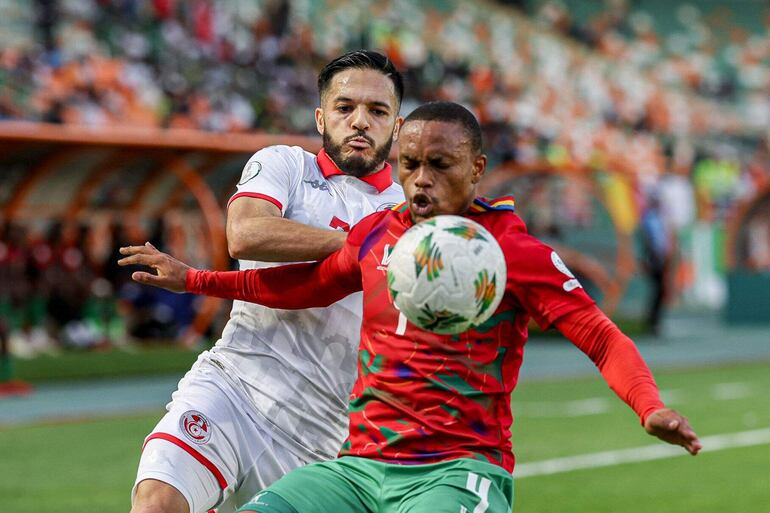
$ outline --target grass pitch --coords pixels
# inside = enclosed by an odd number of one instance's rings
[[[667,512],[686,513],[748,513],[770,511],[770,442],[706,452],[694,458],[686,455],[645,462],[600,466],[515,479],[515,512],[520,513],[561,512],[588,513],[616,512],[631,513]],[[11,513],[92,511],[126,513],[129,508],[129,496],[142,439],[160,417],[161,411],[139,416],[0,429],[0,511]],[[609,391],[598,376],[588,379],[522,383],[514,394],[514,447],[520,467],[545,460],[587,454],[589,462],[596,452],[647,446],[658,443],[643,432],[634,414]],[[770,428],[770,362],[692,370],[657,372],[655,376],[669,404],[687,414],[701,438]]]

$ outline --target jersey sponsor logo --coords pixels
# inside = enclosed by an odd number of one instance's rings
[[[551,257],[552,262],[558,271],[570,278],[570,279],[564,282],[562,286],[566,292],[572,292],[570,291],[583,287],[580,283],[575,277],[575,276],[564,263],[556,252],[552,250]]]
[[[325,181],[311,180],[307,179],[302,181],[309,185],[314,189],[326,192],[330,195],[332,195],[330,188],[327,182]]]
[[[393,249],[390,244],[385,244],[383,252],[383,256],[381,260],[380,265],[378,265],[377,270],[386,271],[390,261],[392,254]]]
[[[208,419],[200,412],[193,410],[189,410],[180,416],[180,428],[186,437],[197,444],[203,444],[209,441],[212,427]]]
[[[258,176],[262,168],[262,164],[258,161],[253,161],[248,163],[242,175],[241,180],[237,185],[242,185],[248,182],[257,176]]]
[[[376,212],[379,212],[389,210],[394,208],[397,204],[392,202],[388,203],[385,203],[380,205],[376,208]]]

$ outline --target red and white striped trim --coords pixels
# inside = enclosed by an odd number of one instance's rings
[[[213,463],[184,441],[170,434],[164,433],[152,433],[145,441],[142,450],[150,440],[157,439],[165,440],[179,447],[184,450],[205,467],[212,473],[221,489],[223,490],[227,488],[227,482],[224,476],[218,468]]]

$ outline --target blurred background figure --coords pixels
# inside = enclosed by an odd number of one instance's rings
[[[657,192],[648,194],[646,207],[642,215],[640,226],[640,230],[642,241],[642,266],[650,282],[651,289],[646,318],[647,329],[656,336],[660,334],[660,324],[662,309],[668,289],[669,271],[672,265],[673,241],[669,227],[661,209],[659,196]]]

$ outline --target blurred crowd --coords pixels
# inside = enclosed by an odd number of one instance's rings
[[[408,0],[233,0],[229,2],[161,0],[3,0],[26,10],[33,39],[3,45],[0,51],[0,116],[97,126],[113,124],[189,128],[218,131],[257,131],[314,134],[312,110],[316,103],[315,74],[324,62],[350,48],[369,47],[384,49],[408,77],[406,112],[419,102],[434,99],[460,101],[474,108],[488,131],[498,161],[514,157],[525,163],[540,158],[556,158],[578,165],[596,164],[636,173],[654,173],[662,171],[664,147],[670,139],[696,139],[709,134],[751,135],[770,124],[770,80],[765,63],[770,42],[766,33],[750,37],[751,44],[718,47],[746,65],[736,73],[709,74],[710,64],[690,73],[682,69],[705,61],[692,53],[680,55],[659,42],[649,17],[628,10],[624,1],[609,0],[600,17],[579,28],[568,20],[568,12],[556,2],[546,2],[532,18],[514,9],[449,0],[421,3]],[[708,27],[694,9],[682,9],[690,31],[683,48],[703,50],[692,43],[700,33],[703,47],[715,43],[702,34]],[[691,91],[736,91],[738,79],[746,81],[748,108],[731,96],[729,103],[706,98]],[[560,31],[589,43],[588,48],[560,35]]]
[[[174,340],[192,321],[194,314],[193,297],[141,286],[130,280],[131,269],[118,266],[119,247],[148,239],[160,248],[166,248],[165,239],[168,233],[163,219],[158,219],[148,233],[135,226],[124,226],[119,220],[100,226],[66,220],[55,220],[39,229],[30,224],[15,222],[0,223],[0,333],[12,354],[19,357],[29,357],[42,353],[55,353],[61,349],[94,349],[125,346],[132,341]]]
[[[697,220],[717,223],[729,218],[736,204],[770,184],[770,153],[768,143],[770,120],[770,15],[751,28],[678,1],[662,31],[660,14],[643,10],[644,1],[608,0],[592,14],[578,19],[564,0],[469,2],[455,0],[232,0],[0,0],[0,119],[41,121],[92,126],[154,126],[224,132],[315,134],[316,74],[322,65],[346,50],[365,47],[384,50],[407,78],[403,115],[422,102],[439,99],[461,102],[473,109],[482,123],[492,168],[513,161],[517,167],[607,173],[602,182],[614,220],[632,232],[654,207],[670,233],[680,232]],[[121,230],[113,231],[113,253],[96,258],[82,246],[88,229],[55,225],[45,237],[6,223],[0,242],[0,270],[9,279],[0,294],[0,309],[13,312],[13,330],[31,339],[62,330],[71,345],[98,345],[101,341],[143,336],[139,321],[124,326],[113,311],[140,305],[114,261]],[[770,268],[768,245],[756,244],[754,266]],[[573,206],[589,203],[577,190],[570,195]],[[753,231],[770,230],[760,222]]]
[[[669,169],[672,155],[677,166],[694,169],[699,160],[708,159],[739,166],[744,173],[770,123],[770,74],[766,66],[767,33],[751,35],[750,44],[719,47],[722,53],[757,55],[734,62],[754,62],[757,67],[711,75],[704,71],[682,88],[675,79],[686,65],[704,61],[693,54],[678,54],[660,42],[648,15],[630,11],[622,0],[609,0],[601,15],[581,27],[570,21],[567,10],[557,2],[545,2],[530,18],[515,9],[448,0],[420,3],[407,0],[232,0],[227,2],[162,0],[1,0],[26,13],[34,38],[0,46],[0,117],[87,125],[158,126],[209,130],[315,134],[313,109],[317,103],[315,75],[324,62],[351,48],[368,47],[384,49],[407,76],[406,114],[420,102],[438,99],[457,101],[472,107],[483,123],[492,165],[512,160],[523,166],[547,165],[600,169],[627,174],[647,188]],[[690,35],[676,38],[693,42],[700,33],[703,46],[716,44],[702,33],[709,27],[693,7],[679,10]],[[708,98],[696,92],[738,90],[725,82],[761,77],[747,83],[740,101],[728,95],[729,102]]]
[[[750,122],[762,123],[767,121],[767,96],[770,91],[770,9],[761,2],[747,2],[739,6],[728,2],[710,2],[703,8],[699,2],[686,3],[634,2],[627,0],[613,0],[594,3],[599,8],[582,19],[577,18],[566,3],[559,0],[546,0],[538,4],[536,16],[540,23],[591,48],[611,60],[629,62],[665,85],[680,87],[708,97],[737,102],[746,100],[744,112]]]

